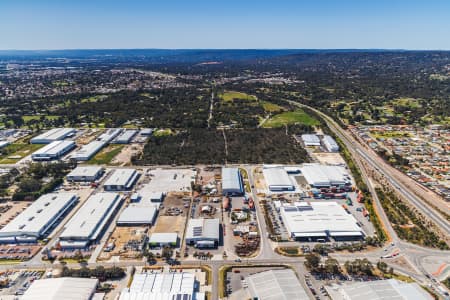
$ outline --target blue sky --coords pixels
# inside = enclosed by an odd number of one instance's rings
[[[145,1],[129,0],[70,0],[0,0],[0,49],[51,49],[114,48],[297,48],[305,49],[350,48],[429,49],[450,49],[450,0],[371,0],[297,0],[290,1],[276,0],[270,1],[238,0],[210,1],[183,0],[149,0]]]

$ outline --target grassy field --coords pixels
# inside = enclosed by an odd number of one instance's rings
[[[81,103],[88,103],[97,102],[97,101],[105,99],[108,96],[104,95],[95,95],[97,96],[86,97],[88,98],[81,99]]]
[[[381,131],[371,133],[372,137],[373,135],[376,139],[385,138],[394,138],[407,137],[411,137],[411,134],[407,132],[393,131],[387,131],[383,132]]]
[[[40,120],[42,116],[38,115],[26,115],[22,116],[23,121],[25,122],[33,120],[37,120],[38,121]],[[60,116],[50,115],[44,115],[45,119],[50,120],[54,120],[60,118]]]
[[[232,101],[235,99],[247,100],[252,101],[256,101],[257,99],[255,96],[249,95],[245,93],[232,91],[228,91],[219,95],[219,96],[223,101],[227,102]]]
[[[103,149],[92,158],[86,163],[93,164],[109,164],[116,155],[119,154],[122,149],[123,149],[124,145],[109,145]]]
[[[160,130],[156,130],[153,135],[156,137],[167,136],[174,134],[171,129],[158,129]]]
[[[0,164],[13,164],[30,154],[37,150],[41,148],[46,145],[40,144],[34,144],[18,143],[14,143],[5,147],[4,152],[5,150],[8,154],[0,156]],[[9,158],[11,157],[18,157],[16,158]]]
[[[421,106],[419,100],[414,98],[398,98],[393,101],[393,105],[398,105],[413,108],[420,108]]]
[[[263,127],[269,128],[273,128],[280,127],[285,125],[296,124],[298,123],[312,126],[319,125],[319,121],[307,114],[302,110],[299,109],[294,111],[281,113],[276,115],[268,120],[268,121],[264,123]]]
[[[265,101],[263,101],[261,102],[263,109],[267,112],[274,112],[283,111],[284,109],[283,107],[273,103]]]

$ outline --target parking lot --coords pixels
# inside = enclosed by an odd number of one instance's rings
[[[0,282],[3,283],[0,289],[0,300],[2,295],[23,295],[29,287],[33,281],[42,278],[45,272],[46,271],[40,270],[29,270],[25,271],[6,271],[0,273]]]

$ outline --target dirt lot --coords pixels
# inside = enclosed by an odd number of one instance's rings
[[[191,199],[190,197],[185,196],[185,194],[180,192],[171,192],[173,193],[168,193],[163,202],[163,206],[159,216],[181,216],[186,217]]]
[[[132,156],[141,152],[142,152],[143,148],[144,148],[144,144],[138,144],[135,143],[125,146],[119,154],[115,156],[111,162],[112,164],[116,164],[122,166],[130,165]]]
[[[142,254],[141,247],[146,236],[148,231],[148,227],[143,226],[135,227],[121,227],[117,226],[111,236],[105,244],[105,248],[102,251],[99,257],[99,260],[107,260],[114,256],[120,256],[120,259],[140,259]],[[108,249],[109,245],[114,245],[114,249]]]
[[[314,152],[310,154],[322,164],[335,165],[344,165],[345,163],[344,159],[342,157],[339,153],[334,153]]]
[[[215,167],[205,167],[200,169],[199,170],[197,178],[197,184],[204,185],[213,184],[211,185],[216,185],[220,182],[219,178],[221,177],[221,168]]]
[[[105,130],[99,129],[89,129],[85,131],[83,135],[80,136],[77,140],[77,144],[82,145],[84,145],[89,143],[92,141],[104,131]]]
[[[31,202],[24,201],[16,202],[8,201],[8,202],[0,204],[0,228],[2,228],[8,223],[15,217],[24,210],[30,205],[31,205]]]
[[[178,216],[159,216],[157,220],[156,225],[151,229],[152,233],[163,233],[174,232],[178,233],[178,234],[180,238],[181,239],[184,232],[186,217]]]

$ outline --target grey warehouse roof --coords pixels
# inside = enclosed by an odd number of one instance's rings
[[[219,240],[219,229],[220,223],[219,219],[206,219],[201,218],[197,219],[189,219],[188,225],[186,233],[185,239],[203,239],[201,238],[210,239],[214,239]]]
[[[263,171],[264,177],[269,188],[273,186],[280,187],[290,187],[294,188],[294,185],[291,179],[284,168],[280,167],[276,167],[272,168],[267,168],[263,169]]]
[[[222,168],[222,189],[225,190],[242,190],[243,189],[241,179],[240,172],[238,168]]]
[[[67,175],[68,179],[70,177],[95,177],[98,173],[102,172],[103,168],[100,166],[78,166]]]
[[[129,185],[133,182],[135,178],[138,174],[136,170],[134,169],[115,169],[110,177],[108,178],[104,184],[106,186],[124,186],[128,188],[129,188]]]
[[[300,284],[294,272],[290,269],[285,269],[281,270],[271,270],[251,275],[247,279],[249,286],[249,290],[253,298],[257,296],[259,300],[289,300],[293,299],[300,300],[308,300],[309,298],[302,286]]]
[[[43,279],[34,281],[22,297],[19,298],[22,300],[62,300],[60,299],[69,300],[90,300],[92,295],[95,293],[98,282],[98,279],[84,278],[73,278],[65,277],[63,278],[59,278]]]
[[[60,140],[64,139],[66,137],[70,134],[75,132],[75,128],[55,128],[50,130],[49,130],[35,137],[30,140],[31,143],[49,143],[53,141]]]
[[[158,205],[154,204],[154,205],[150,204],[146,205],[138,204],[131,204],[124,209],[117,220],[117,224],[148,224],[153,225],[158,209]]]
[[[303,134],[301,137],[303,141],[306,146],[320,146],[320,141],[319,137],[315,134]]]

